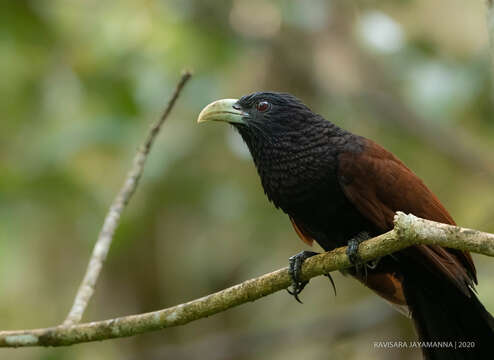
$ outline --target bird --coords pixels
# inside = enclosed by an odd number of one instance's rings
[[[494,352],[494,319],[478,299],[475,289],[477,278],[475,267],[469,252],[432,245],[416,245],[366,264],[361,262],[358,256],[358,247],[361,242],[391,230],[395,213],[400,211],[433,221],[454,225],[454,220],[439,200],[416,174],[393,154],[375,142],[346,130],[313,111],[298,98],[288,93],[270,92],[255,92],[236,99],[224,99],[215,101],[205,107],[198,116],[197,123],[216,121],[229,123],[237,130],[249,149],[266,195],[270,202],[287,214],[297,235],[310,246],[315,240],[326,252],[345,245],[349,259],[355,266],[346,272],[372,290],[404,314],[412,318],[421,346],[424,359],[488,359]],[[291,293],[297,298],[307,283],[300,280],[300,271],[303,261],[318,253],[304,251],[288,259],[292,283]]]

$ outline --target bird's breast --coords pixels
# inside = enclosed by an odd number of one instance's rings
[[[338,153],[333,151],[327,151],[314,154],[301,152],[295,154],[268,158],[261,160],[262,166],[258,166],[258,170],[264,190],[269,200],[273,202],[276,207],[280,208],[292,218],[313,238],[326,250],[345,245],[350,238],[363,231],[372,232],[367,221],[347,199],[340,186],[337,176]]]
[[[315,155],[299,152],[293,154],[273,157],[269,157],[260,162],[261,165],[257,167],[265,193],[274,204],[286,211],[292,207],[312,201],[320,194],[328,191],[327,185],[332,184],[336,184],[336,170],[334,166],[335,162],[327,156],[323,161]]]

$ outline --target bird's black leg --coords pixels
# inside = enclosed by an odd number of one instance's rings
[[[292,290],[288,289],[286,290],[300,303],[302,303],[298,296],[309,282],[309,281],[300,281],[301,269],[302,265],[305,260],[311,257],[319,254],[320,253],[309,251],[303,251],[289,258],[289,273],[292,280],[292,285],[291,283]],[[330,279],[336,296],[336,290],[334,282],[329,273],[324,275]]]
[[[372,237],[366,232],[362,232],[351,238],[348,242],[348,246],[346,252],[348,257],[350,261],[355,267],[358,274],[360,274],[362,265],[365,272],[365,277],[367,277],[367,266],[369,265],[363,263],[360,258],[358,254],[358,248],[360,243]],[[377,261],[368,266],[373,270],[377,265]]]

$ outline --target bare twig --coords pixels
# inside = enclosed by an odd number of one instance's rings
[[[76,295],[73,305],[63,325],[71,325],[79,323],[92,295],[104,262],[106,258],[116,229],[123,211],[137,188],[140,178],[144,170],[145,163],[152,145],[164,122],[167,118],[171,111],[184,86],[191,76],[190,72],[186,71],[182,75],[171,98],[170,99],[163,113],[157,122],[152,125],[145,141],[141,146],[134,158],[132,168],[128,173],[123,185],[113,202],[107,214],[95,245],[84,277]]]
[[[147,332],[180,325],[221,312],[238,305],[255,300],[288,287],[291,282],[287,267],[274,272],[249,280],[216,293],[179,305],[158,311],[83,324],[31,330],[7,331],[0,332],[0,347],[39,346],[61,346],[120,337],[125,337]],[[494,256],[494,234],[433,222],[398,212],[395,218],[395,228],[391,231],[363,242],[359,247],[359,257],[366,262],[392,253],[415,244],[427,244],[444,246]],[[302,268],[302,281],[336,270],[347,268],[352,266],[346,254],[346,248],[344,247],[307,259]]]

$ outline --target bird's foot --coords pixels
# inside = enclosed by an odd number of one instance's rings
[[[292,280],[291,289],[287,289],[288,293],[293,296],[300,303],[302,303],[298,296],[309,282],[300,280],[301,273],[301,269],[303,262],[307,259],[311,257],[319,254],[320,253],[309,251],[303,251],[289,258],[289,274]],[[324,275],[329,278],[334,290],[336,296],[336,289],[332,278],[329,273]]]
[[[351,238],[348,242],[348,246],[346,252],[348,257],[350,261],[355,267],[356,272],[358,276],[364,276],[364,278],[367,278],[367,269],[375,269],[379,263],[379,259],[371,261],[365,264],[361,259],[358,253],[358,248],[360,243],[372,237],[366,232],[362,232]]]

